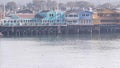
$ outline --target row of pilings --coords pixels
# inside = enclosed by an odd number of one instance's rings
[[[101,33],[107,33],[120,32],[120,26],[106,26],[108,27],[104,26],[84,26],[74,25],[70,25],[68,26],[22,26],[10,27],[0,26],[0,32],[5,36],[36,36],[43,35],[58,34],[79,34],[86,33],[87,34],[96,33],[100,34]]]

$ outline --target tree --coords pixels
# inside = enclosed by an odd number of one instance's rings
[[[94,8],[94,5],[89,2],[85,1],[78,1],[77,3],[76,1],[76,6],[79,6],[81,8],[87,8],[91,7]]]
[[[84,9],[82,8],[86,9],[91,8],[89,7],[94,8],[95,6],[89,2],[85,1],[78,1],[76,2],[69,2],[67,3],[67,7],[74,8],[75,7],[79,7],[80,9]]]
[[[59,9],[65,11],[66,9],[66,5],[63,3],[59,3]]]
[[[98,8],[102,8],[102,9],[106,8],[110,8],[111,9],[116,7],[110,3],[105,3],[101,5],[98,5]]]
[[[57,9],[57,2],[55,1],[48,0],[47,3],[47,9],[50,10]]]
[[[41,10],[45,10],[47,8],[47,4],[46,1],[42,0],[33,0],[33,3],[35,10],[39,10],[37,11]]]
[[[6,5],[6,9],[12,11],[16,9],[17,7],[17,6],[16,2],[12,1],[10,3],[9,1]]]
[[[0,12],[4,11],[4,5],[0,4]]]
[[[34,8],[32,3],[28,3],[26,7],[29,9],[33,10],[33,8]]]

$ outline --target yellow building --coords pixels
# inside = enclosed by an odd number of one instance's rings
[[[120,22],[120,12],[116,11],[117,10],[107,9],[103,9],[99,11],[93,15],[94,21],[95,26],[96,25],[101,24],[105,25],[103,24],[119,24]]]
[[[93,16],[93,21],[94,25],[96,25],[100,24],[100,16],[99,18],[98,13],[94,13]]]

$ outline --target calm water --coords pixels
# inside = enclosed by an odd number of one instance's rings
[[[20,37],[4,38],[0,38],[0,68],[120,68],[120,34],[103,34],[99,35],[61,35],[57,36],[53,35],[46,36],[32,37],[26,37],[18,38]]]

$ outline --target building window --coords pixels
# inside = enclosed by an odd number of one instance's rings
[[[14,21],[9,21],[12,23]]]
[[[73,22],[78,22],[75,20],[73,20]]]
[[[54,15],[55,14],[50,14],[50,17],[53,17]]]
[[[86,14],[86,16],[89,16],[89,14]]]
[[[21,21],[22,23],[22,20]]]
[[[85,16],[85,14],[82,14],[82,16]]]
[[[69,15],[69,17],[73,17],[73,15]]]
[[[16,20],[13,21],[16,22]]]
[[[78,17],[78,15],[74,15],[74,17]]]
[[[82,16],[91,16],[88,14],[82,14]]]
[[[5,23],[6,23],[5,19],[4,22]]]
[[[65,17],[68,17],[68,15],[65,15]]]
[[[57,22],[60,22],[58,19]]]
[[[51,22],[53,23],[53,19]]]
[[[24,21],[27,22],[27,20]]]

